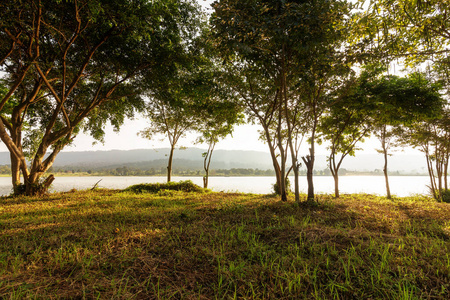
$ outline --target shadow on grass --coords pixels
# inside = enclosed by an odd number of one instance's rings
[[[0,236],[0,265],[5,270],[0,276],[12,284],[0,287],[0,297],[6,297],[14,291],[14,283],[27,278],[32,287],[25,296],[38,295],[43,297],[56,295],[60,297],[143,298],[231,298],[262,299],[325,298],[401,298],[403,290],[416,297],[427,296],[443,299],[450,286],[449,271],[450,261],[441,254],[450,251],[449,243],[436,234],[419,235],[420,231],[427,228],[421,221],[425,213],[415,212],[410,204],[399,204],[373,199],[366,201],[355,196],[334,200],[324,195],[320,197],[320,205],[310,206],[304,203],[280,202],[276,196],[215,193],[194,194],[178,193],[144,195],[100,191],[68,194],[63,199],[56,195],[44,200],[19,203],[27,205],[16,212],[10,211],[0,217],[2,229]],[[41,289],[56,281],[64,282],[57,291]],[[413,224],[414,231],[403,230],[405,222]],[[422,237],[411,242],[406,239],[412,237]],[[442,225],[443,219],[439,219],[436,226]],[[440,215],[450,211],[438,211]],[[416,257],[410,258],[414,250]]]

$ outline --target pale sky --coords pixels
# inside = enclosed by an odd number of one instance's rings
[[[111,126],[107,126],[104,144],[98,143],[92,145],[94,139],[87,135],[83,134],[79,134],[74,141],[73,145],[65,148],[65,151],[96,151],[119,150],[162,148],[170,147],[168,140],[162,135],[158,138],[150,140],[145,139],[137,135],[137,132],[148,126],[148,122],[142,117],[131,120],[127,120],[119,133],[114,132]],[[251,150],[268,152],[268,146],[260,140],[258,131],[261,127],[258,125],[247,124],[236,127],[233,135],[228,137],[217,144],[216,149],[231,150]],[[179,141],[178,146],[191,147],[206,148],[206,145],[197,145],[194,143],[197,136],[197,133],[188,133],[187,136]],[[364,153],[370,154],[376,153],[375,148],[379,148],[379,142],[375,139],[369,139],[363,144],[359,145],[364,148]],[[325,147],[316,145],[316,150],[318,155],[326,155],[328,152]],[[0,151],[7,151],[2,143]],[[306,144],[303,151],[307,154]]]
[[[96,145],[91,145],[95,141],[91,137],[81,133],[74,141],[74,145],[65,149],[67,151],[110,150],[114,149],[121,150],[159,148],[163,148],[170,147],[169,140],[162,135],[158,138],[150,140],[145,139],[137,135],[138,132],[148,126],[149,122],[140,116],[133,120],[127,120],[125,124],[121,128],[119,133],[114,132],[111,126],[107,127],[104,144],[97,143]],[[258,140],[258,132],[259,126],[253,125],[243,125],[236,128],[234,134],[221,141],[217,144],[216,149],[239,150],[248,150],[267,151],[267,145]],[[178,146],[205,148],[205,145],[195,145],[194,142],[199,134],[189,132],[185,138],[180,139]]]

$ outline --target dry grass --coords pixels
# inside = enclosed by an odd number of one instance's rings
[[[156,194],[138,194],[109,190],[99,190],[55,194],[42,198],[3,198],[0,205],[0,298],[11,299],[35,298],[40,299],[82,298],[118,299],[255,299],[450,299],[450,204],[438,203],[422,197],[388,200],[369,195],[345,195],[336,200],[326,195],[321,195],[317,206],[298,205],[292,202],[282,203],[276,197],[261,195],[221,193],[190,193],[171,191],[162,191]]]

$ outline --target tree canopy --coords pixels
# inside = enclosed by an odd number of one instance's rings
[[[109,121],[117,128],[122,124],[125,116],[132,116],[134,109],[142,108],[142,92],[144,87],[156,87],[162,80],[170,75],[175,63],[183,58],[187,42],[195,34],[197,10],[191,2],[174,0],[166,1],[101,1],[75,0],[71,1],[37,0],[18,1],[8,0],[0,3],[0,43],[1,71],[6,73],[4,82],[8,91],[2,98],[0,104],[1,115],[0,136],[11,154],[14,187],[20,184],[19,169],[22,173],[27,193],[34,193],[40,177],[52,164],[56,156],[74,137],[80,129],[84,128],[96,138],[101,139],[105,122]],[[32,147],[31,164],[29,170],[24,155],[24,146]],[[29,127],[22,143],[22,130],[25,122]],[[7,106],[11,106],[10,110],[3,110]]]

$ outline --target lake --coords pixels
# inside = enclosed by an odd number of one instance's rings
[[[122,189],[134,184],[164,182],[166,181],[166,177],[145,177],[123,176],[88,176],[84,177],[56,177],[50,190],[53,191],[68,191],[72,189],[82,190],[91,188],[100,180],[98,187],[116,189]],[[210,177],[209,182],[209,188],[214,191],[220,191],[252,193],[268,194],[272,192],[272,185],[275,181],[275,177]],[[342,194],[347,193],[365,193],[383,195],[385,194],[385,182],[383,176],[342,176],[340,179],[340,191]],[[429,176],[391,176],[390,180],[391,194],[399,196],[407,196],[417,194],[428,194]],[[314,176],[315,193],[334,193],[334,182],[332,176]],[[10,194],[12,189],[11,180],[9,177],[0,177],[0,195],[6,195]],[[202,177],[172,177],[174,181],[191,180],[202,187]],[[306,177],[300,177],[300,191],[306,193],[307,189]],[[290,179],[293,184],[293,178]]]

